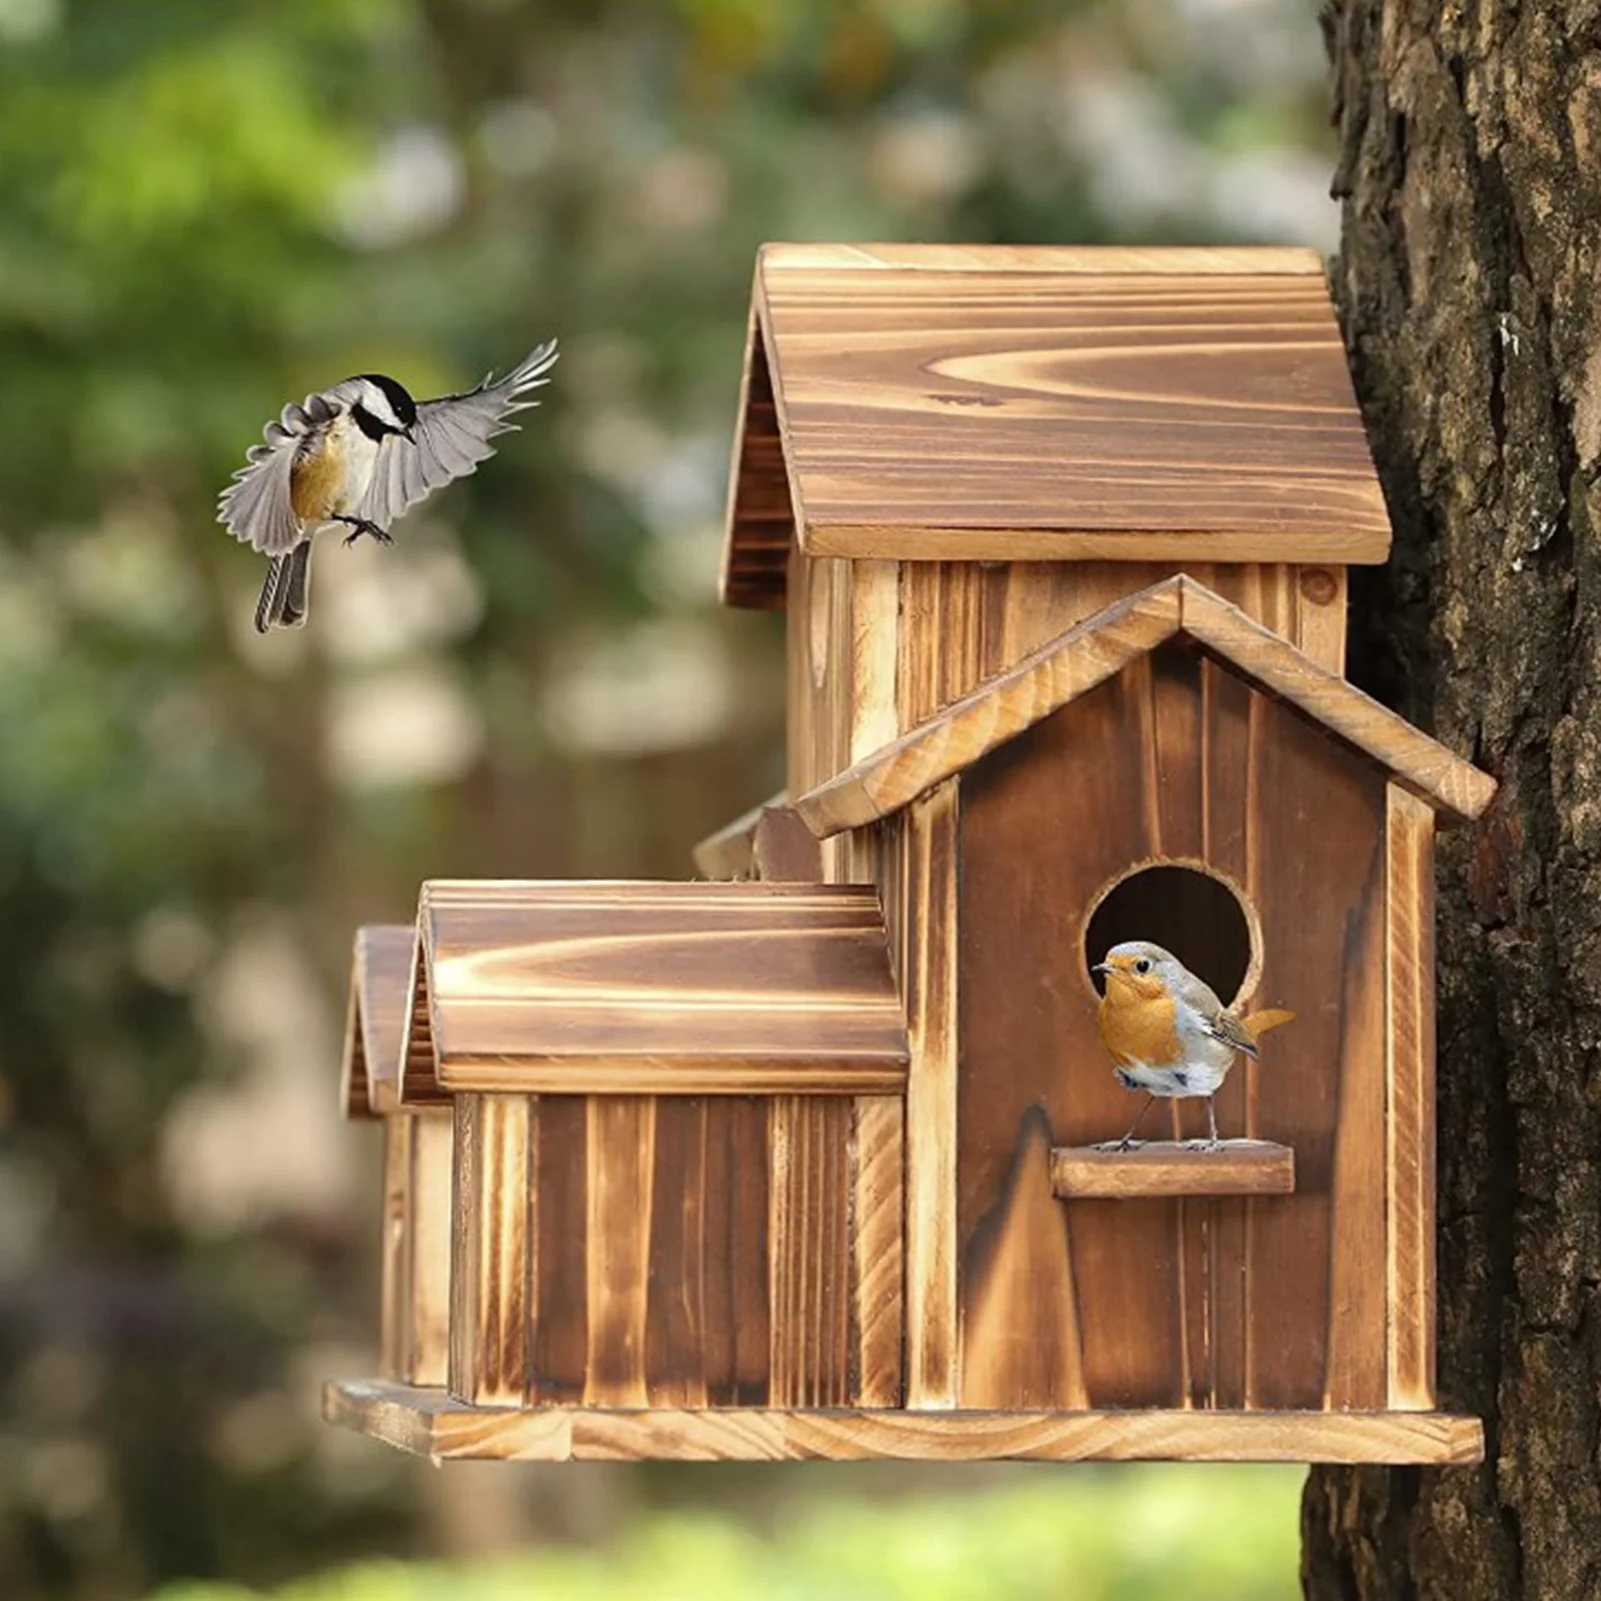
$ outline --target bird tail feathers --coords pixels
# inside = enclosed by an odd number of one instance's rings
[[[273,626],[296,627],[304,623],[308,607],[309,567],[312,543],[308,538],[289,551],[272,559],[265,577],[255,613],[255,627],[258,632],[267,633]]]
[[[1264,1009],[1247,1015],[1241,1020],[1243,1028],[1254,1040],[1274,1029],[1293,1020],[1296,1014],[1292,1011],[1283,1009]]]

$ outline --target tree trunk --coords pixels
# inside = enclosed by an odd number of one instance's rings
[[[1343,247],[1333,281],[1397,536],[1391,566],[1355,590],[1353,643],[1362,678],[1380,695],[1501,778],[1502,793],[1478,827],[1447,836],[1440,857],[1439,1319],[1442,1404],[1486,1419],[1489,1458],[1478,1470],[1315,1470],[1303,1499],[1303,1585],[1309,1598],[1590,1601],[1601,1595],[1601,753],[1601,599],[1596,488],[1601,439],[1601,5],[1595,0],[1345,0],[1325,11],[1342,152],[1335,188],[1344,205]]]

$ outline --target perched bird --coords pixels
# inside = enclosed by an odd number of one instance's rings
[[[219,519],[236,537],[271,558],[254,618],[257,631],[301,625],[306,617],[310,555],[315,534],[332,523],[350,527],[347,546],[364,533],[383,543],[392,542],[388,526],[410,507],[451,480],[469,474],[495,451],[488,441],[515,426],[507,418],[538,403],[518,398],[543,384],[558,355],[552,339],[497,381],[491,374],[473,391],[417,402],[398,381],[378,373],[354,376],[283,410],[280,420],[266,424],[263,443],[247,451],[247,462],[219,498]]]
[[[1127,1150],[1139,1125],[1155,1098],[1205,1097],[1211,1138],[1202,1144],[1210,1150],[1220,1147],[1213,1100],[1240,1051],[1256,1059],[1260,1035],[1293,1019],[1292,1011],[1262,1010],[1241,1018],[1224,1008],[1214,991],[1166,950],[1149,942],[1131,941],[1115,945],[1093,971],[1105,974],[1106,989],[1097,1014],[1100,1036],[1112,1058],[1117,1079],[1128,1090],[1147,1090],[1147,1098],[1124,1137],[1099,1148]]]

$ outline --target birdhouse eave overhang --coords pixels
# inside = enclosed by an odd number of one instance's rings
[[[1090,560],[1363,564],[1387,559],[1390,530],[1317,252],[1293,249],[767,244],[757,258],[731,472],[721,593],[729,605],[781,609],[791,555],[902,560]]]
[[[882,909],[874,887],[812,884],[565,881],[432,881],[424,885],[419,908],[402,1100],[421,1105],[458,1093],[671,1094],[898,1094],[904,1090],[910,1053],[903,1009],[890,968]]]
[[[1393,778],[1447,817],[1470,820],[1484,812],[1497,788],[1493,779],[1188,576],[1176,576],[1119,601],[1051,640],[1016,665],[992,676],[964,697],[793,802],[795,810],[820,839],[887,817],[1172,639],[1188,640],[1255,687],[1285,701],[1333,736],[1384,766]]]
[[[363,925],[355,936],[345,1031],[340,1096],[345,1117],[358,1120],[383,1115],[398,1108],[401,1061],[415,932],[411,925]]]

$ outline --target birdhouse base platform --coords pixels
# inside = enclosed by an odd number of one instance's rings
[[[1444,1465],[1480,1463],[1484,1450],[1482,1425],[1477,1418],[1432,1412],[1289,1412],[1181,1410],[1077,1411],[923,1411],[846,1409],[626,1409],[561,1406],[519,1409],[477,1407],[457,1402],[446,1391],[375,1380],[333,1382],[324,1387],[324,1418],[431,1460],[840,1460],[1054,1461],[1173,1460]]]
[[[1295,1192],[1294,1152],[1290,1147],[1268,1141],[1241,1139],[1224,1141],[1212,1148],[1198,1142],[1151,1141],[1134,1143],[1125,1151],[1098,1146],[1054,1148],[1051,1153],[1051,1180],[1054,1193],[1060,1199],[1156,1199],[1286,1195]]]

